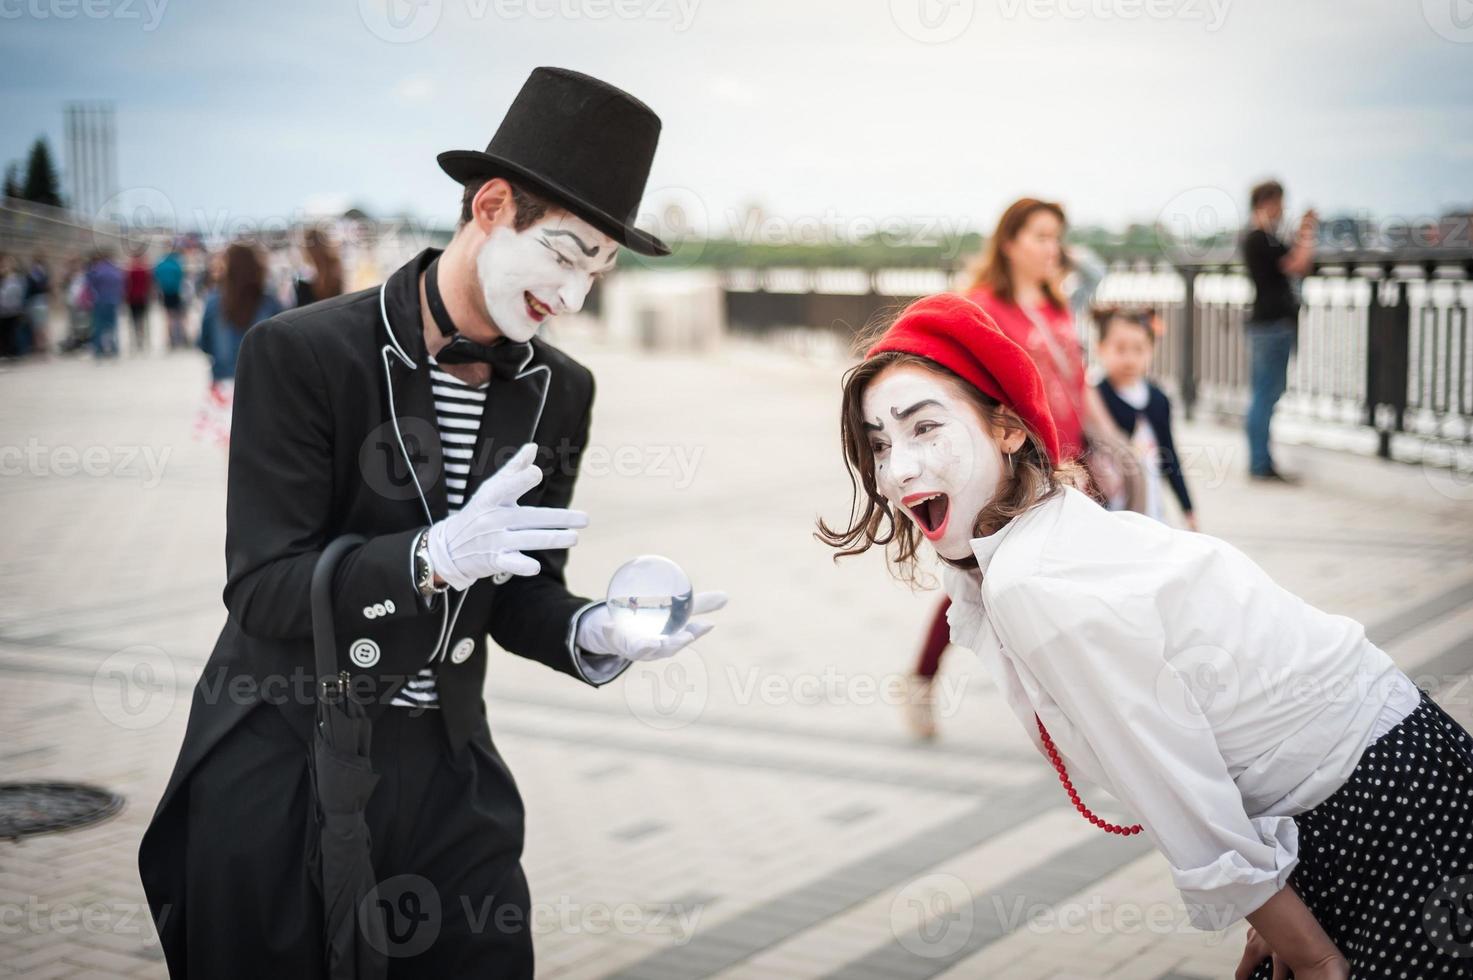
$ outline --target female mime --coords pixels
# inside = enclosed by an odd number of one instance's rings
[[[914,579],[921,538],[942,557],[952,640],[975,651],[1082,816],[1111,834],[1145,833],[1166,858],[1191,920],[1199,928],[1222,930],[1245,916],[1251,926],[1238,978],[1435,977],[1473,975],[1473,867],[1473,739],[1376,647],[1356,620],[1320,611],[1278,585],[1240,550],[1214,537],[1176,529],[1131,512],[1109,513],[1073,484],[1078,467],[1059,457],[1057,437],[1033,363],[976,305],[958,296],[936,295],[914,302],[844,378],[841,439],[856,493],[847,527],[820,526],[820,537],[847,556],[880,544],[898,575]],[[1116,826],[1095,815],[1083,786],[1101,786],[1139,822]]]

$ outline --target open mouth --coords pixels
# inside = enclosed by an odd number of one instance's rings
[[[945,532],[949,519],[949,497],[943,492],[923,492],[910,495],[902,499],[902,504],[915,521],[926,538],[933,541],[939,539]]]
[[[552,310],[527,290],[524,294],[524,299],[529,315],[533,321],[539,323],[552,315]]]

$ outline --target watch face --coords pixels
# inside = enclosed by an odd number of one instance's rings
[[[432,580],[432,572],[428,557],[427,539],[422,537],[414,555],[414,571],[416,586],[422,592],[428,591]]]

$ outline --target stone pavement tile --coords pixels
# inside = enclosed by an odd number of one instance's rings
[[[922,925],[916,911],[926,909],[928,896],[942,889],[955,900],[971,901],[988,893],[989,888],[1027,867],[1044,861],[1084,835],[1072,813],[1061,811],[1046,813],[1025,827],[1006,832],[960,854],[956,853],[916,876],[880,890],[836,916],[793,935],[778,944],[755,954],[748,962],[761,964],[790,955],[823,964],[827,972],[842,967],[862,954],[896,941],[900,936]]]
[[[69,961],[80,965],[117,974],[124,974],[135,970],[139,964],[138,959],[91,946],[88,942],[88,937],[84,936],[77,937],[75,942],[71,943],[65,958]]]
[[[63,961],[55,961],[34,969],[25,970],[12,974],[4,971],[6,967],[0,966],[0,976],[23,978],[23,980],[48,980],[52,978],[73,977],[79,972],[77,967]]]
[[[26,971],[39,968],[60,961],[68,952],[67,947],[59,943],[52,942],[39,948],[10,957],[6,958],[6,966],[17,971]]]
[[[1172,973],[1184,957],[1178,952],[1155,949],[1141,952],[1117,965],[1107,973],[1099,974],[1107,980],[1158,980]]]
[[[1022,950],[1000,949],[996,946],[991,946],[976,954],[935,974],[938,980],[972,980],[979,977],[1002,980],[1040,980],[1053,974],[1056,969],[1053,965],[1039,963],[1032,950]]]
[[[1113,976],[1154,980],[1160,973],[1150,974],[1132,967],[1135,962],[1213,963],[1213,971],[1195,970],[1205,976],[1230,976],[1242,948],[1243,925],[1239,923],[1224,933],[1201,932],[1190,925],[1170,878],[1169,870],[1159,855],[1151,853],[1055,905],[1050,913],[997,942],[978,956],[1029,955],[1040,969],[1079,970],[1083,964],[1099,965],[1101,972],[1114,969]]]

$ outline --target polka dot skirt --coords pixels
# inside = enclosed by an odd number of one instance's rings
[[[1352,979],[1473,977],[1473,738],[1423,692],[1420,707],[1368,748],[1348,781],[1320,805],[1295,817],[1300,843],[1300,859],[1290,882],[1350,963]],[[1270,980],[1271,964],[1267,960],[1252,973],[1253,980]]]

